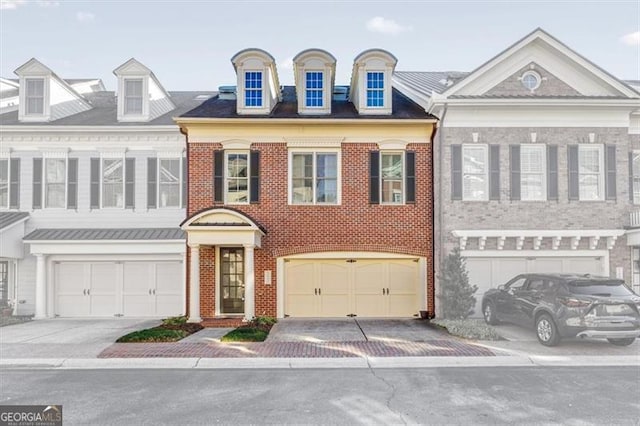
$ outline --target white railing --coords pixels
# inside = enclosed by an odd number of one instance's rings
[[[630,213],[630,219],[629,226],[632,227],[640,227],[640,210],[637,210]]]

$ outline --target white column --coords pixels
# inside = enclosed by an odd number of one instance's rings
[[[34,319],[43,319],[47,317],[46,280],[46,256],[42,254],[36,254],[36,281],[35,304],[35,314]]]
[[[245,279],[245,300],[244,307],[246,320],[251,320],[255,315],[255,288],[254,265],[254,245],[244,245],[244,257]]]
[[[190,246],[190,284],[189,307],[189,317],[188,322],[194,323],[198,323],[202,321],[200,314],[200,266],[199,245],[195,244]]]

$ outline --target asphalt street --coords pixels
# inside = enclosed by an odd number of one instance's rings
[[[274,369],[220,370],[169,369],[85,370],[35,369],[1,370],[0,375],[1,404],[63,404],[64,425],[123,425],[260,424],[432,424],[436,425],[519,424],[622,425],[640,425],[640,368],[636,367],[535,367],[471,367],[415,369],[327,369],[281,370]]]

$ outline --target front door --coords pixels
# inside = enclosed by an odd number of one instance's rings
[[[244,270],[244,248],[220,248],[220,279],[221,311],[222,314],[239,314],[244,313],[244,293],[245,289]]]

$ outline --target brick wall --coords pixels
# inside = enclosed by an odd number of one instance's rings
[[[276,316],[276,258],[286,255],[327,251],[368,251],[398,253],[427,257],[428,309],[433,311],[433,270],[431,256],[433,245],[431,169],[431,144],[408,144],[407,149],[416,151],[416,203],[399,206],[369,204],[369,151],[378,149],[376,144],[363,142],[342,144],[341,161],[342,167],[341,204],[332,206],[288,205],[288,149],[285,143],[253,143],[251,149],[261,151],[260,204],[228,206],[244,213],[266,229],[266,235],[262,239],[262,247],[255,250],[255,313]],[[189,191],[188,216],[203,209],[224,206],[213,202],[213,152],[223,147],[214,143],[189,143]],[[213,314],[215,269],[208,250],[201,248],[201,308],[203,318]],[[264,270],[272,270],[272,285],[264,285]]]

